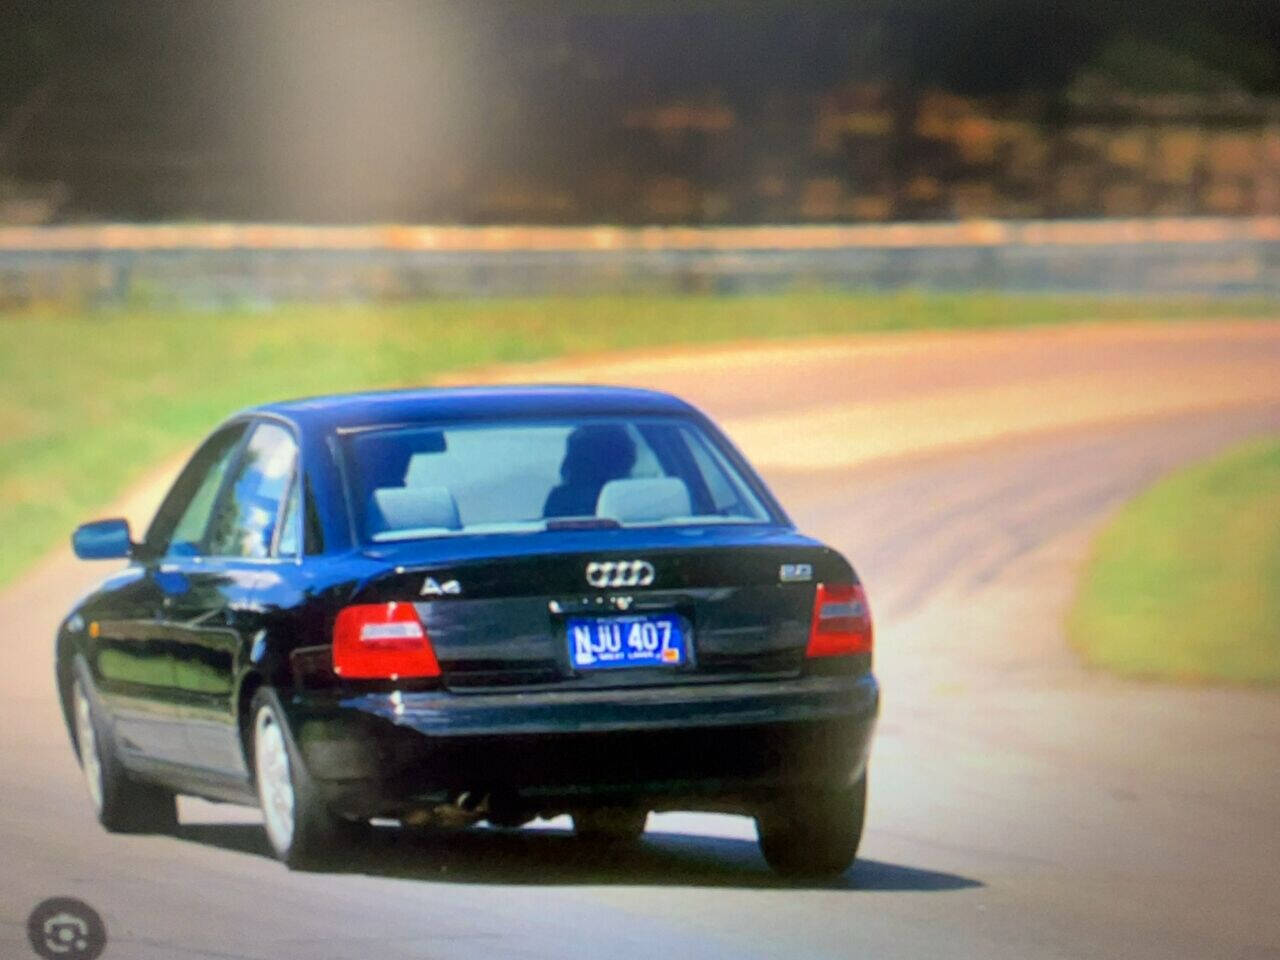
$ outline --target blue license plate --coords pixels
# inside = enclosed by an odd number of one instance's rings
[[[630,667],[679,667],[687,662],[687,649],[680,618],[673,614],[581,618],[567,620],[567,633],[571,663],[578,670]]]

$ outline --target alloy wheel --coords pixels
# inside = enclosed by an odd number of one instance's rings
[[[103,792],[102,766],[98,750],[97,736],[94,728],[90,704],[81,684],[77,679],[73,689],[73,703],[77,745],[82,767],[95,811],[101,814],[103,807]]]
[[[295,824],[295,797],[291,778],[287,748],[281,726],[268,706],[259,711],[255,726],[255,765],[259,794],[266,830],[274,846],[281,851],[288,850],[292,843]]]

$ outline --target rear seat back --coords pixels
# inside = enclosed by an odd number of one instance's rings
[[[689,516],[692,511],[690,493],[684,481],[676,477],[614,479],[604,485],[597,500],[596,512],[598,516],[608,517],[623,523],[655,522],[673,518]]]
[[[381,530],[460,529],[461,523],[456,502],[447,487],[440,486],[379,487],[373,491],[371,497],[378,516],[382,519]]]

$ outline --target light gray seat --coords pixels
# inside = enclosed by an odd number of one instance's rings
[[[636,523],[655,522],[677,517],[689,516],[692,511],[689,491],[684,481],[676,477],[614,479],[603,486],[597,500],[596,511],[597,516],[613,518],[621,523]]]
[[[457,505],[450,491],[444,486],[379,487],[372,492],[373,503],[383,520],[383,530],[460,529],[461,523]]]

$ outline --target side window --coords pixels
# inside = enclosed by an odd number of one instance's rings
[[[213,504],[244,429],[241,423],[213,435],[196,454],[175,483],[147,533],[146,542],[157,552],[163,549],[170,555],[193,555],[200,552]]]
[[[279,557],[296,558],[299,554],[301,522],[300,509],[300,483],[295,481],[291,486],[280,521],[280,531],[276,552]]]
[[[215,506],[206,537],[206,554],[213,556],[264,558],[271,555],[283,502],[292,482],[297,456],[297,448],[289,432],[276,424],[264,423],[255,427],[231,478]]]

